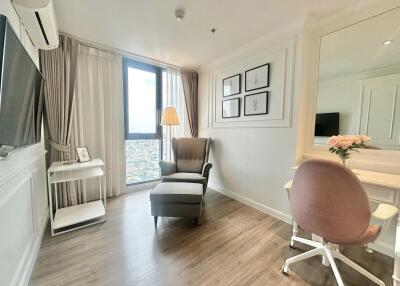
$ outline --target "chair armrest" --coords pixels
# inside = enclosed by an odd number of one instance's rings
[[[376,210],[372,213],[372,217],[385,221],[390,219],[395,216],[398,212],[398,209],[392,205],[386,204],[379,204]]]
[[[293,183],[293,180],[288,181],[284,186],[285,191],[286,190],[289,201],[290,199],[290,195]]]
[[[211,163],[207,163],[205,164],[204,164],[202,172],[202,176],[206,178],[207,178],[208,181],[210,169],[212,168],[212,164]]]
[[[161,161],[160,160],[159,165],[161,169],[161,176],[165,176],[170,175],[174,173],[176,173],[176,164],[172,162],[166,161]]]

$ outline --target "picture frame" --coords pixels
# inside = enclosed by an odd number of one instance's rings
[[[222,82],[223,97],[226,97],[236,95],[241,93],[241,74],[237,74],[230,77],[223,79]]]
[[[87,146],[79,146],[81,147],[76,147],[76,150],[78,158],[78,162],[83,163],[83,162],[87,162],[91,161],[91,159]]]
[[[270,64],[268,63],[253,68],[245,71],[245,91],[247,92],[256,90],[269,87],[270,83]]]
[[[270,92],[266,91],[265,92],[261,92],[247,95],[244,97],[244,116],[248,116],[263,115],[268,114],[269,102],[269,93]]]
[[[240,98],[233,98],[235,99],[231,99],[222,101],[222,118],[235,118],[240,117]]]

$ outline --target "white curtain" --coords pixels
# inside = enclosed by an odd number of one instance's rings
[[[87,146],[90,154],[92,158],[101,158],[105,164],[105,184],[108,197],[117,196],[125,191],[125,161],[123,93],[122,74],[122,56],[81,45],[80,44],[78,55],[77,72],[77,76],[75,88],[75,95],[72,138],[72,147],[79,146]],[[78,186],[77,191],[79,198],[79,202],[89,201],[98,198],[98,182],[95,180],[85,182]]]
[[[173,160],[170,138],[177,137],[191,137],[190,128],[188,117],[186,109],[185,100],[183,89],[181,76],[179,71],[174,69],[167,69],[163,74],[163,81],[162,79],[163,86],[162,90],[163,98],[162,100],[163,104],[163,108],[169,106],[177,107],[176,108],[180,123],[180,125],[176,126],[163,126],[163,160]]]

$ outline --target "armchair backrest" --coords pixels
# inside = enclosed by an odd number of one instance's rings
[[[208,162],[208,157],[210,148],[211,138],[172,138],[172,147],[174,155],[176,166],[177,172],[198,173],[202,173],[203,168],[204,164]]]

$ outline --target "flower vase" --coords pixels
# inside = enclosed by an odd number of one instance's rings
[[[349,167],[347,168],[351,169],[351,162],[350,160],[352,156],[350,155],[353,155],[349,152],[348,154],[347,152],[347,155],[343,157],[340,157],[341,162],[344,167]]]

